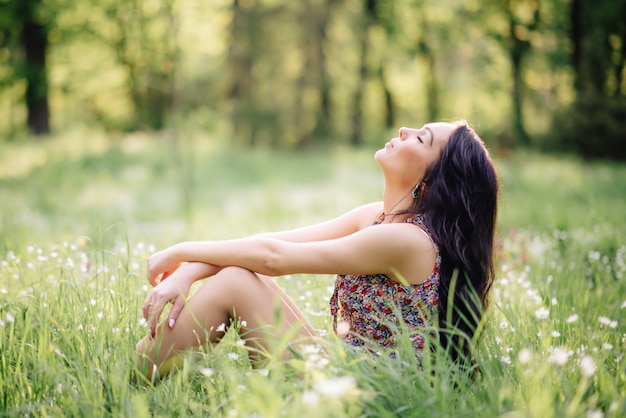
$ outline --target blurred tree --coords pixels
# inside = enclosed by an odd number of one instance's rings
[[[608,0],[600,3],[590,0],[572,0],[570,7],[570,36],[572,48],[571,61],[575,74],[574,84],[576,97],[572,105],[556,116],[553,131],[556,141],[562,147],[574,150],[586,157],[600,157],[613,158],[622,160],[626,159],[626,70],[626,3],[622,0]]]
[[[227,94],[230,121],[232,125],[234,141],[247,145],[264,144],[279,147],[302,148],[329,137],[332,129],[330,79],[328,74],[325,47],[327,26],[334,0],[304,0],[300,2],[266,2],[258,0],[233,0],[230,6],[230,21],[226,61],[229,77],[229,86]]]
[[[357,82],[353,93],[352,102],[350,144],[357,146],[362,145],[364,141],[363,134],[363,99],[367,80],[372,72],[376,77],[384,96],[384,108],[385,114],[384,121],[387,127],[394,125],[395,111],[393,96],[385,77],[385,51],[372,58],[371,50],[370,33],[373,27],[378,26],[383,28],[388,42],[395,33],[393,1],[384,0],[363,0],[363,13],[358,19],[356,26],[358,28],[357,37],[359,56],[357,71]],[[374,60],[378,63],[374,66],[369,62]]]
[[[17,80],[23,79],[26,84],[24,95],[24,101],[27,111],[27,125],[30,131],[37,135],[50,133],[50,113],[48,103],[48,82],[47,69],[48,33],[53,23],[53,13],[45,8],[42,0],[10,0],[0,4],[0,47],[7,51],[10,58],[10,65],[13,69],[11,77]]]
[[[301,50],[303,55],[301,68],[296,87],[295,95],[296,99],[295,118],[295,125],[300,127],[297,142],[298,147],[310,146],[315,139],[326,140],[331,132],[332,127],[331,112],[330,83],[324,49],[326,38],[326,32],[333,0],[323,0],[316,2],[312,0],[303,0],[298,19],[301,23],[300,34]],[[313,95],[318,97],[314,99],[306,99]],[[306,119],[312,119],[311,123],[307,124]]]
[[[179,23],[176,0],[154,2],[147,0],[131,0],[123,2],[112,0],[102,0],[91,5],[90,12],[95,15],[98,11],[104,18],[98,25],[90,25],[87,19],[81,29],[92,35],[95,40],[105,47],[111,49],[118,65],[124,69],[126,74],[125,85],[135,113],[128,121],[131,129],[143,128],[160,129],[165,125],[166,119],[172,110],[175,97],[175,75],[179,61],[180,49],[178,42]],[[96,113],[102,113],[96,109]]]
[[[527,147],[530,143],[530,138],[526,130],[523,110],[525,85],[524,81],[525,61],[532,47],[530,40],[532,35],[537,29],[540,22],[540,15],[541,0],[487,0],[482,10],[485,14],[486,30],[487,34],[498,42],[505,49],[511,64],[511,76],[512,82],[511,99],[513,112],[511,116],[512,137]]]
[[[428,17],[428,13],[423,3],[420,8],[420,13],[418,13],[417,22],[421,29],[420,37],[417,43],[416,48],[427,64],[426,81],[426,96],[427,102],[428,120],[434,121],[439,119],[440,108],[439,97],[439,85],[437,77],[436,58],[433,36],[441,35],[435,30]]]
[[[571,0],[571,30],[570,34],[573,48],[572,55],[572,63],[575,70],[575,87],[578,93],[583,95],[599,93],[611,97],[615,97],[626,94],[624,66],[626,62],[626,2],[618,0],[605,1],[600,3],[589,0]]]
[[[260,20],[255,16],[257,11],[256,7],[242,8],[240,0],[233,0],[231,8],[232,12],[229,37],[227,63],[231,80],[229,95],[231,106],[230,116],[235,138],[239,138],[245,143],[254,144],[257,132],[256,124],[251,123],[251,114],[254,109],[252,90],[253,86],[252,73],[253,62],[255,58],[254,53],[259,39],[257,26]]]

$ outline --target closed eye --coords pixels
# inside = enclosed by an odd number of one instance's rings
[[[419,135],[417,135],[418,140],[423,144],[424,143],[423,138]]]

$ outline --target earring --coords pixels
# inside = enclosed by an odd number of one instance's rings
[[[412,194],[414,199],[417,199],[419,196],[421,190],[422,184],[422,182],[420,182],[414,189]]]

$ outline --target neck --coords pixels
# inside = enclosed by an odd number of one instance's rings
[[[383,208],[385,215],[390,215],[391,213],[400,212],[408,209],[413,203],[412,189],[407,190],[406,188],[397,187],[393,187],[389,185],[385,185],[383,196]]]

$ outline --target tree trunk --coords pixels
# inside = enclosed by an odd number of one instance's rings
[[[367,75],[368,43],[368,38],[370,22],[369,17],[366,17],[361,33],[360,44],[360,58],[357,79],[357,85],[354,93],[352,107],[352,123],[350,139],[350,143],[355,146],[360,146],[363,142],[363,130],[362,103]]]
[[[432,46],[429,37],[431,30],[428,17],[423,10],[420,14],[420,26],[422,30],[421,38],[418,43],[418,50],[427,63],[428,71],[426,78],[427,107],[428,113],[428,119],[423,122],[438,120],[440,111],[439,94],[439,87],[437,79],[436,59],[435,52],[437,48]]]
[[[25,101],[27,109],[27,123],[29,130],[38,135],[46,134],[50,133],[49,117],[47,72],[46,67],[46,53],[48,44],[47,35],[47,28],[33,20],[33,16],[31,13],[30,19],[24,23],[21,34],[21,39],[25,54],[25,70],[26,86]]]
[[[575,73],[574,84],[576,90],[579,91],[582,85],[582,80],[580,76],[582,64],[582,49],[583,25],[581,20],[583,15],[582,10],[582,4],[583,0],[572,0],[570,8],[570,18],[571,22],[570,29],[570,36],[572,44],[572,65]]]
[[[385,128],[393,128],[395,125],[395,107],[393,97],[391,91],[388,86],[385,77],[384,67],[384,63],[381,61],[378,74],[379,80],[383,93],[385,100]]]
[[[510,54],[512,69],[513,88],[511,92],[512,96],[513,116],[512,127],[514,135],[520,140],[523,145],[528,145],[530,141],[527,133],[525,129],[523,114],[523,102],[522,91],[523,87],[522,72],[522,62],[524,51],[524,47],[519,40],[513,38],[513,46],[510,50]]]
[[[231,76],[231,80],[227,97],[231,100],[231,122],[233,129],[233,142],[248,145],[255,145],[257,133],[255,124],[251,123],[250,109],[253,105],[252,100],[252,84],[251,73],[253,62],[251,48],[255,45],[250,45],[254,40],[247,25],[251,19],[248,15],[250,11],[243,10],[239,0],[233,0],[231,10],[230,39],[227,58],[227,63]]]
[[[319,113],[314,130],[314,135],[325,140],[328,136],[331,130],[331,111],[330,88],[330,83],[327,70],[326,57],[324,50],[324,45],[332,0],[325,0],[323,6],[323,11],[316,26],[317,38],[316,46],[317,66],[317,70],[319,79],[318,84],[319,98],[320,102]]]

